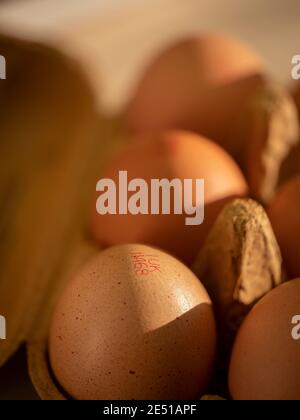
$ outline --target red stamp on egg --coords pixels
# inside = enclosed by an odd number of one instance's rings
[[[160,272],[161,268],[158,257],[154,255],[150,254],[146,254],[142,252],[138,252],[134,253],[131,253],[131,256],[134,270],[136,275],[145,276],[157,271]]]

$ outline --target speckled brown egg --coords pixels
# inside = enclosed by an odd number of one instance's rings
[[[125,123],[131,132],[138,134],[142,134],[163,129],[183,129],[197,132],[218,142],[230,152],[234,154],[237,147],[235,138],[231,138],[232,124],[235,120],[243,105],[263,81],[264,64],[258,54],[247,45],[232,37],[216,35],[205,35],[181,41],[160,54],[148,68],[135,90],[125,112]]]
[[[236,400],[300,400],[300,278],[280,286],[268,294],[255,306],[246,319],[239,332],[235,343],[230,365],[229,384],[231,396]]]
[[[194,399],[203,394],[210,380],[214,362],[216,346],[216,332],[211,301],[203,286],[191,271],[175,258],[154,248],[141,245],[125,245],[105,250],[86,265],[82,269],[68,285],[57,304],[53,317],[49,341],[49,349],[50,361],[54,375],[61,386],[70,397],[80,400],[123,399]]]
[[[285,265],[291,278],[300,277],[300,254],[299,249],[300,227],[300,174],[294,177],[282,186],[269,206],[268,213],[282,252]]]
[[[169,131],[154,135],[146,136],[142,141],[139,137],[118,154],[100,178],[112,179],[119,188],[119,171],[127,171],[128,177],[128,182],[135,179],[142,179],[146,181],[150,192],[151,180],[156,179],[179,180],[183,183],[185,179],[191,179],[195,183],[197,179],[204,180],[205,196],[204,222],[193,226],[185,224],[187,215],[182,205],[182,214],[174,214],[174,193],[170,195],[170,214],[151,214],[150,206],[148,214],[119,214],[121,213],[100,215],[96,210],[95,199],[92,204],[93,210],[91,228],[93,236],[101,245],[108,246],[127,243],[142,243],[157,246],[173,254],[188,264],[192,262],[202,246],[213,223],[225,204],[233,198],[247,195],[248,189],[242,173],[236,164],[228,154],[216,144],[195,134],[179,131]],[[193,206],[198,208],[204,204],[202,196],[197,197],[193,192],[193,196],[187,203],[189,209]],[[128,201],[133,194],[128,193]]]

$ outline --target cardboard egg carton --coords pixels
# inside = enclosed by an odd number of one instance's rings
[[[87,216],[90,206],[97,172],[117,141],[117,125],[115,121],[104,117],[100,109],[97,88],[93,84],[87,70],[87,63],[64,47],[64,35],[57,36],[57,29],[43,37],[27,28],[25,24],[16,31],[14,25],[0,29],[0,50],[6,61],[6,80],[1,81],[0,89],[1,107],[0,119],[1,131],[1,176],[0,187],[2,247],[0,251],[1,267],[0,298],[2,339],[6,328],[6,339],[0,340],[0,365],[5,364],[23,342],[27,344],[29,368],[33,382],[42,398],[55,399],[63,398],[50,377],[47,361],[47,340],[48,322],[55,297],[70,273],[81,261],[94,252],[94,247],[86,236]]]
[[[6,363],[22,343],[26,343],[30,376],[42,399],[67,399],[52,376],[47,357],[48,330],[54,304],[63,286],[84,261],[99,250],[87,237],[88,216],[96,179],[104,162],[127,138],[116,115],[133,85],[137,71],[131,71],[131,79],[120,72],[117,63],[141,67],[146,58],[143,45],[131,50],[136,35],[148,29],[137,27],[134,33],[125,28],[127,36],[120,30],[118,36],[114,35],[121,18],[113,17],[113,24],[107,32],[107,21],[102,20],[98,2],[86,9],[76,6],[75,10],[70,6],[71,15],[56,17],[54,1],[48,2],[33,16],[31,6],[13,9],[9,14],[9,19],[0,18],[0,53],[6,58],[6,81],[0,81],[0,175],[0,230],[2,237],[0,248],[0,312],[2,325],[6,319],[6,339],[0,341],[0,366]],[[255,204],[242,204],[241,217],[257,229],[257,238],[262,239],[268,230],[268,223]],[[270,288],[282,281],[281,258],[273,237],[269,234],[274,259],[270,259]],[[207,272],[216,260],[216,250],[212,253],[209,242],[194,271]],[[172,19],[175,25],[183,11],[182,2],[172,2],[172,16],[164,15],[159,19]],[[222,215],[214,230],[232,238],[232,229],[222,222]],[[241,300],[240,305],[249,308],[264,291],[253,294],[250,300]],[[138,18],[138,13],[134,8],[128,12],[128,22]],[[166,33],[156,43],[165,44],[172,36]],[[257,221],[252,215],[253,205],[261,218]],[[249,238],[247,234],[239,241],[247,247]],[[112,84],[117,83],[119,93],[114,95]],[[148,45],[148,54],[154,51],[154,42]],[[241,279],[247,282],[247,275],[240,265],[240,273],[246,275]],[[106,36],[106,41],[98,44],[97,40]],[[212,280],[219,283],[215,271]],[[109,56],[108,50],[112,55],[107,62],[103,57]],[[230,278],[233,285],[238,278]],[[153,20],[158,19],[153,11]],[[151,7],[147,16],[151,18]],[[219,243],[219,250],[225,248]],[[224,250],[227,256],[231,250]],[[238,205],[233,202],[231,209]],[[110,83],[110,90],[105,86]],[[46,19],[48,13],[52,18]]]

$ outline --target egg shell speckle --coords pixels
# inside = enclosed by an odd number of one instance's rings
[[[72,397],[80,400],[89,399],[180,399],[199,398],[204,392],[210,380],[214,362],[216,346],[216,332],[211,301],[203,286],[191,271],[175,258],[156,249],[140,245],[125,245],[108,249],[100,254],[86,265],[67,287],[57,305],[52,322],[49,341],[50,362],[55,376],[62,387]]]

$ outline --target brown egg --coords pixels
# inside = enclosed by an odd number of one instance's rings
[[[92,232],[95,239],[102,245],[113,245],[125,243],[142,243],[157,246],[170,252],[188,263],[193,261],[217,216],[225,204],[234,197],[247,195],[247,187],[243,175],[230,156],[216,144],[200,136],[185,132],[177,132],[173,131],[150,136],[142,141],[138,139],[130,144],[123,152],[119,154],[101,178],[113,179],[118,186],[119,171],[128,171],[128,181],[136,178],[145,180],[150,187],[152,179],[178,179],[182,181],[186,179],[205,179],[205,202],[204,223],[192,226],[186,224],[186,214],[175,214],[171,206],[170,214],[111,214],[99,215],[96,211],[94,201],[93,206]],[[203,204],[203,200],[196,200],[195,190],[193,200],[190,204],[198,207]],[[171,202],[175,196],[171,194]]]
[[[141,245],[125,245],[105,250],[86,265],[68,285],[57,305],[52,322],[49,341],[50,361],[55,377],[68,395],[78,400],[125,399],[194,399],[203,394],[210,380],[215,357],[216,341],[215,323],[210,298],[201,283],[191,271],[180,262],[171,256],[156,249]]]
[[[231,38],[219,35],[208,35],[186,40],[175,45],[162,53],[152,64],[148,69],[139,84],[125,111],[125,122],[128,128],[136,134],[142,134],[163,129],[183,129],[197,132],[218,142],[233,154],[237,146],[230,137],[232,125],[242,106],[254,91],[262,82],[262,74],[264,66],[260,57],[251,48],[239,41]]]
[[[268,213],[278,241],[283,255],[283,260],[286,267],[291,278],[300,276],[300,258],[299,249],[300,227],[300,174],[286,183],[278,192],[268,208]]]
[[[235,344],[230,365],[229,384],[231,396],[237,400],[300,400],[300,306],[300,278],[280,286],[266,296],[255,306],[246,319],[239,332]]]

